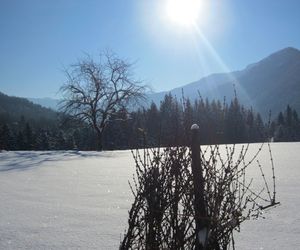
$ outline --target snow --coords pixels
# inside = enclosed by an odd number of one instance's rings
[[[127,225],[128,210],[131,205],[132,196],[128,184],[134,172],[134,164],[130,151],[96,152],[54,151],[44,151],[40,152],[30,151],[20,151],[16,152],[0,152],[0,249],[118,249],[119,241]],[[245,222],[242,226],[241,233],[235,233],[235,239],[236,249],[250,250],[257,249],[271,250],[278,249],[300,249],[300,212],[300,170],[299,166],[300,158],[300,143],[272,143],[272,150],[274,158],[277,181],[277,198],[282,204],[274,209],[266,211],[265,215],[266,219]],[[269,154],[266,146],[260,155],[261,164],[269,169]],[[260,177],[259,172],[256,166],[252,166],[248,174]],[[259,145],[255,144],[251,146],[249,154],[253,154]]]
[[[124,231],[126,224],[131,195],[128,186],[128,181],[132,175],[134,165],[128,151],[120,152],[115,151],[102,153],[88,152],[11,152],[0,154],[0,249],[117,249],[120,240],[120,236]]]
[[[198,130],[199,128],[200,127],[196,124],[194,124],[191,126],[191,130]]]
[[[237,249],[249,250],[258,249],[264,250],[289,249],[300,249],[300,210],[300,168],[299,164],[300,160],[300,143],[272,143],[271,146],[274,158],[276,177],[276,184],[277,198],[281,203],[281,205],[265,212],[266,219],[245,222],[241,229],[241,233],[235,233],[236,245]],[[264,156],[266,152],[262,152],[262,157],[266,162],[268,161],[267,156],[265,158]]]

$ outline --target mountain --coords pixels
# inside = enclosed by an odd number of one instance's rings
[[[288,47],[270,55],[258,62],[251,64],[242,70],[228,73],[213,74],[203,78],[198,81],[171,90],[167,92],[162,92],[151,94],[148,98],[158,104],[163,98],[165,94],[170,93],[180,99],[183,91],[185,97],[192,99],[199,97],[199,93],[202,98],[208,98],[209,100],[216,99],[223,100],[225,96],[227,100],[231,100],[234,96],[235,90],[241,103],[248,107],[252,107],[266,117],[271,109],[273,115],[285,109],[288,103],[299,112],[300,110],[300,51],[294,48]]]
[[[241,103],[248,107],[253,107],[254,110],[260,112],[263,117],[267,117],[271,109],[273,117],[286,108],[288,104],[300,113],[300,50],[290,47],[288,47],[272,54],[258,62],[251,64],[242,70],[233,72],[212,74],[197,81],[169,91],[153,93],[148,95],[148,99],[153,101],[158,104],[162,101],[165,95],[170,93],[180,99],[183,93],[186,98],[194,99],[199,98],[199,94],[203,98],[214,99],[224,101],[224,96],[228,102],[233,98],[236,92],[238,98]],[[59,99],[48,98],[29,98],[30,101],[53,110],[58,110]]]
[[[60,100],[51,98],[45,97],[47,98],[26,98],[30,101],[36,104],[38,104],[44,107],[52,109],[56,111],[58,110],[58,105],[59,101]]]
[[[20,122],[25,119],[27,121],[29,121],[34,124],[40,123],[39,124],[49,125],[55,123],[56,123],[57,119],[58,113],[48,108],[42,107],[41,105],[35,104],[31,102],[25,98],[15,97],[6,95],[0,92],[0,123],[16,123]]]

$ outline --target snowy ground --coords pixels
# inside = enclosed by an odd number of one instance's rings
[[[131,195],[127,181],[132,179],[134,166],[130,151],[98,152],[83,152],[57,151],[55,152],[6,152],[0,153],[0,249],[118,249],[120,238],[126,227],[127,212],[131,204]],[[236,234],[236,248],[245,250],[262,249],[266,250],[283,249],[300,249],[300,143],[271,144],[276,168],[278,198],[283,205],[265,213],[265,220],[248,221],[243,225],[241,233]],[[266,148],[261,153],[259,157],[268,168],[269,157]],[[259,146],[256,144],[251,146],[250,156]],[[250,175],[258,170],[254,165],[250,171]]]

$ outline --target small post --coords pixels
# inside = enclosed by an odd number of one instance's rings
[[[192,139],[191,147],[192,155],[192,170],[194,186],[195,203],[194,204],[195,215],[196,231],[196,250],[204,250],[205,248],[208,233],[207,226],[207,219],[206,208],[204,198],[204,184],[203,171],[201,163],[200,154],[199,129],[199,126],[196,124],[191,125]]]

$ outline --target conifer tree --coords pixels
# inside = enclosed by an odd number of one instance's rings
[[[13,149],[12,138],[11,132],[7,124],[4,124],[0,129],[0,149],[9,150]]]
[[[26,148],[24,137],[23,132],[21,131],[19,131],[17,135],[17,142],[16,140],[17,144],[17,150],[25,150]]]
[[[34,149],[35,141],[34,135],[30,126],[29,123],[26,123],[25,128],[23,133],[24,135],[24,140],[25,148],[26,150],[30,150]]]

